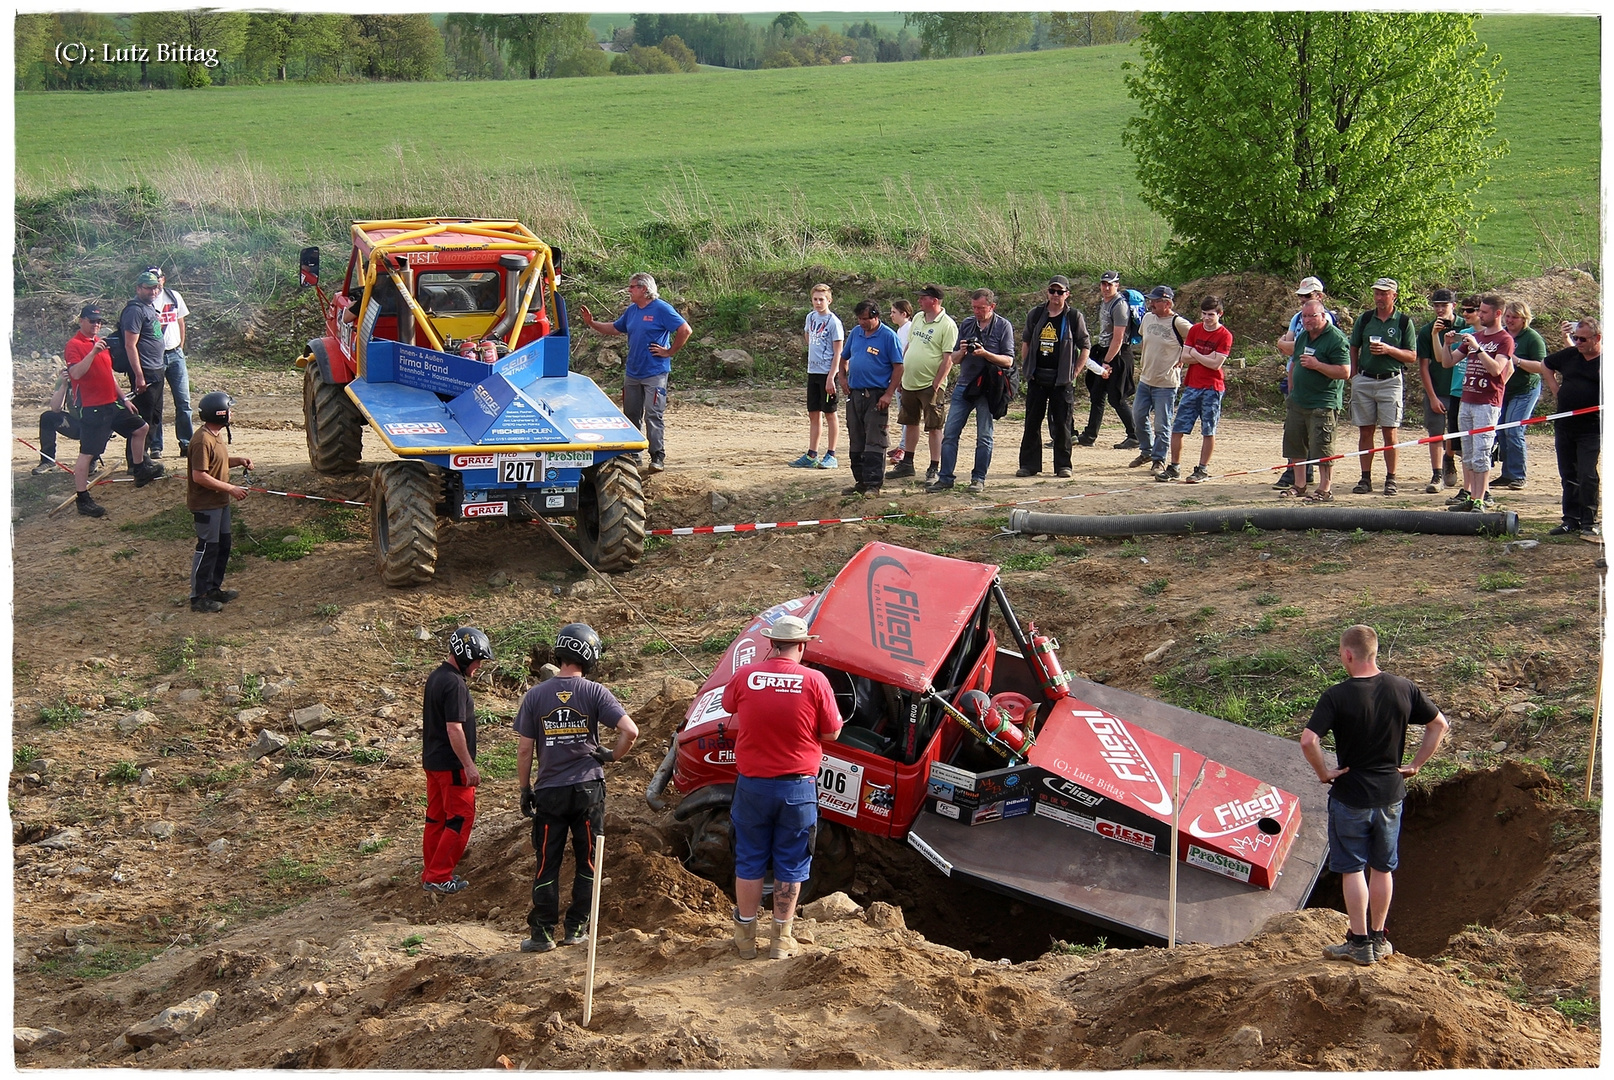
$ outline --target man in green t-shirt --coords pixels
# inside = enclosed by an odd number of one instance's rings
[[[1397,457],[1396,444],[1404,406],[1404,370],[1416,362],[1415,328],[1409,317],[1395,308],[1399,285],[1394,278],[1382,277],[1373,282],[1374,310],[1357,318],[1350,337],[1351,391],[1350,421],[1359,429],[1361,479],[1352,491],[1359,495],[1373,492],[1371,476],[1375,427],[1382,430],[1386,477],[1383,494],[1398,495],[1396,475]]]
[[[1331,463],[1318,463],[1318,490],[1307,495],[1304,468],[1296,468],[1299,462],[1329,457],[1334,453],[1334,431],[1337,414],[1343,404],[1343,386],[1350,373],[1349,345],[1345,335],[1329,322],[1323,303],[1313,298],[1302,307],[1302,332],[1295,342],[1293,378],[1287,403],[1283,437],[1283,451],[1295,478],[1295,485],[1280,492],[1281,498],[1302,498],[1311,503],[1331,502]]]
[[[1431,323],[1419,329],[1416,336],[1416,353],[1421,383],[1425,397],[1424,412],[1427,434],[1431,437],[1439,437],[1455,428],[1455,419],[1446,405],[1450,392],[1452,370],[1440,363],[1433,349],[1439,335],[1455,326],[1454,295],[1450,290],[1442,288],[1433,291],[1429,297],[1433,319]],[[1454,454],[1451,442],[1429,442],[1432,476],[1425,493],[1438,493],[1446,483],[1456,484]]]
[[[926,475],[926,484],[935,480],[938,473],[947,397],[945,389],[932,386],[943,357],[957,346],[958,326],[942,307],[943,291],[937,284],[925,284],[921,290],[918,302],[920,311],[909,324],[910,330],[903,356],[903,378],[900,390],[898,422],[902,427],[902,459],[884,476],[889,481],[915,476],[914,460],[921,421],[928,439],[929,465]]]

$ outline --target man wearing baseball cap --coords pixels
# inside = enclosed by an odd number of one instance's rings
[[[1292,317],[1287,332],[1276,341],[1277,348],[1286,357],[1284,374],[1280,382],[1280,389],[1286,398],[1294,381],[1293,359],[1296,341],[1304,330],[1301,311],[1297,311]],[[1303,305],[1309,299],[1316,299],[1326,304],[1324,285],[1317,276],[1307,276],[1301,280],[1295,292]],[[1285,470],[1273,486],[1276,491],[1293,487],[1295,478],[1292,468]],[[1305,478],[1308,485],[1315,480],[1315,465],[1307,465]],[[1330,326],[1336,323],[1335,313],[1325,308],[1325,315]]]
[[[181,294],[167,286],[165,270],[158,266],[152,266],[145,272],[156,276],[159,286],[153,296],[153,305],[157,310],[162,331],[165,366],[164,379],[170,389],[174,405],[174,427],[180,456],[187,456],[190,439],[195,432],[185,352],[187,307]],[[162,458],[165,443],[161,425],[153,428],[151,440],[153,457]]]
[[[1130,338],[1130,304],[1122,293],[1120,274],[1110,269],[1101,274],[1099,284],[1100,293],[1098,334],[1084,378],[1090,397],[1089,415],[1084,431],[1075,437],[1075,443],[1084,446],[1094,446],[1102,423],[1106,399],[1113,408],[1125,428],[1125,438],[1114,446],[1117,450],[1137,448],[1131,404],[1133,361],[1133,345]]]
[[[161,278],[149,269],[137,276],[135,295],[123,308],[115,333],[122,335],[130,362],[129,376],[133,405],[153,431],[161,429],[166,368],[165,352],[160,317],[155,304],[155,298],[161,287]]]
[[[1041,429],[1045,415],[1052,440],[1054,475],[1064,479],[1071,475],[1073,396],[1074,373],[1089,366],[1101,371],[1089,359],[1090,339],[1083,314],[1069,305],[1070,282],[1062,275],[1053,277],[1047,285],[1047,301],[1030,310],[1022,336],[1020,352],[1021,384],[1025,387],[1026,413],[1017,477],[1036,476],[1042,469]]]
[[[1383,495],[1398,495],[1396,444],[1404,406],[1404,372],[1407,366],[1416,364],[1416,328],[1406,313],[1396,310],[1398,283],[1394,278],[1382,277],[1373,282],[1374,311],[1356,319],[1350,340],[1351,378],[1350,423],[1358,427],[1361,477],[1353,492],[1368,495],[1374,490],[1371,478],[1375,426],[1382,431],[1386,474]]]
[[[780,959],[794,955],[798,945],[792,935],[794,913],[802,884],[809,878],[817,818],[817,780],[824,742],[834,741],[843,726],[827,677],[802,663],[808,641],[818,640],[801,618],[784,614],[760,631],[773,643],[767,658],[739,669],[724,687],[721,706],[733,716],[737,778],[731,809],[736,871],[733,940],[742,959],[757,955],[756,930],[765,874],[771,862],[775,884],[770,958]]]
[[[1454,305],[1456,299],[1451,289],[1439,288],[1430,293],[1429,300],[1432,311],[1432,322],[1417,331],[1415,349],[1422,387],[1425,397],[1424,417],[1428,435],[1436,438],[1456,429],[1456,411],[1448,408],[1453,370],[1438,361],[1434,345],[1442,341],[1444,333],[1456,325]],[[1425,489],[1425,493],[1439,493],[1445,485],[1457,486],[1454,441],[1437,441],[1428,443],[1431,462],[1431,479]]]

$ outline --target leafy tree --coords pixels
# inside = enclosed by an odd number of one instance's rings
[[[552,77],[559,78],[605,76],[611,74],[611,56],[596,46],[590,45],[580,47],[557,62]]]
[[[505,14],[483,15],[479,18],[506,54],[512,67],[525,71],[527,79],[535,79],[550,71],[561,53],[571,52],[577,45],[594,40],[592,34],[587,30],[587,14],[543,13],[539,14]]]
[[[16,89],[36,87],[43,81],[42,70],[54,42],[63,38],[58,17],[53,14],[18,14],[14,23],[14,53]]]
[[[327,55],[339,51],[348,16],[333,14],[272,12],[257,12],[249,14],[242,58],[254,72],[268,67],[278,81],[287,81],[289,64],[295,58],[308,58],[315,55]]]
[[[187,88],[204,87],[211,84],[213,74],[221,72],[223,64],[240,56],[245,46],[249,18],[246,12],[215,12],[200,10],[143,12],[133,18],[134,40],[155,51],[159,44],[170,43],[189,45],[200,51],[213,50],[217,64],[210,68],[200,61],[186,63],[181,70],[180,85]],[[142,82],[147,82],[148,66],[142,62]]]
[[[360,74],[373,79],[428,80],[440,78],[444,67],[443,39],[427,14],[382,15],[371,14],[352,16],[357,31],[353,55]]]
[[[911,12],[904,16],[904,26],[917,28],[922,54],[927,57],[944,57],[1004,52],[1026,41],[1032,30],[1031,14],[1023,12],[958,12]]]
[[[1132,41],[1140,32],[1139,14],[1135,12],[1071,11],[1055,11],[1042,16],[1047,25],[1047,34],[1050,40],[1061,46],[1087,46]]]
[[[610,70],[614,73],[620,75],[641,75],[645,73],[635,62],[629,53],[619,53],[614,56],[610,63]]]
[[[780,13],[772,22],[772,26],[778,30],[782,38],[788,39],[808,32],[809,27],[805,20],[799,13],[793,11]]]
[[[648,74],[678,74],[680,69],[676,61],[658,47],[650,47],[632,46],[627,54],[635,66],[642,72]]]
[[[1476,38],[1473,15],[1397,14],[1360,11],[1276,11],[1264,13],[1184,13],[1144,16],[1145,35],[1126,83],[1142,114],[1129,122],[1122,140],[1135,153],[1145,201],[1174,228],[1173,254],[1185,274],[1254,268],[1285,274],[1317,273],[1349,290],[1381,274],[1415,275],[1444,265],[1478,220],[1473,197],[1488,178],[1486,164],[1507,152],[1493,125],[1503,71]]]
[[[699,66],[695,54],[677,34],[665,36],[656,47],[674,61],[680,71],[688,73],[698,72]]]

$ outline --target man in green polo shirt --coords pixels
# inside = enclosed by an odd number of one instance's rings
[[[1399,494],[1396,480],[1397,452],[1395,448],[1404,407],[1404,371],[1408,365],[1416,365],[1415,329],[1409,317],[1395,308],[1399,285],[1393,278],[1381,277],[1373,283],[1374,310],[1357,319],[1350,340],[1351,384],[1350,422],[1359,428],[1361,479],[1352,491],[1359,495],[1373,492],[1371,476],[1375,428],[1382,429],[1386,477],[1383,493],[1390,496]]]
[[[1282,448],[1295,478],[1295,485],[1280,492],[1281,498],[1302,498],[1311,503],[1331,503],[1331,463],[1318,464],[1318,490],[1308,495],[1305,488],[1305,469],[1296,465],[1302,461],[1328,457],[1334,453],[1334,429],[1338,411],[1342,408],[1344,380],[1350,375],[1349,344],[1344,334],[1329,322],[1323,303],[1313,298],[1301,308],[1302,333],[1295,342],[1293,378],[1287,403]]]
[[[885,475],[887,480],[910,478],[916,474],[913,462],[921,420],[928,438],[929,466],[926,475],[926,484],[935,480],[938,474],[947,395],[946,389],[932,386],[943,356],[956,348],[958,336],[957,322],[942,308],[943,291],[938,284],[926,284],[918,295],[919,312],[910,323],[910,334],[904,351],[898,422],[903,426],[902,459]]]
[[[1456,431],[1455,415],[1449,415],[1447,403],[1450,394],[1452,370],[1444,366],[1437,357],[1434,347],[1444,332],[1455,325],[1454,294],[1448,289],[1438,288],[1429,295],[1433,318],[1432,322],[1418,330],[1416,338],[1416,353],[1425,400],[1424,411],[1427,434],[1431,437],[1439,437],[1450,431]],[[1454,445],[1451,441],[1428,443],[1431,461],[1431,480],[1424,490],[1428,493],[1438,493],[1445,485],[1456,486]]]

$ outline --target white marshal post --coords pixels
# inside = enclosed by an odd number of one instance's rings
[[[591,1020],[597,946],[599,934],[599,911],[601,888],[603,876],[604,835],[596,835],[594,859],[594,880],[591,903],[589,926],[587,970],[582,1026],[586,1028]]]
[[[1174,753],[1172,764],[1172,811],[1168,879],[1168,932],[1167,948],[1174,948],[1176,943],[1177,892],[1178,870],[1178,834],[1180,818],[1180,801],[1179,796],[1181,761],[1181,753]]]

